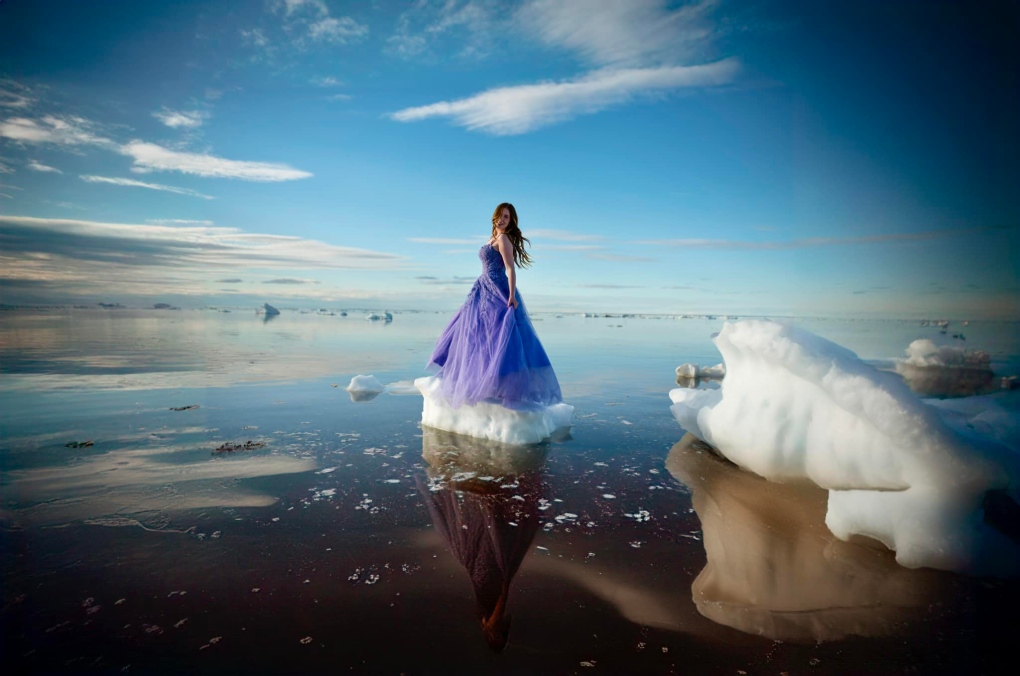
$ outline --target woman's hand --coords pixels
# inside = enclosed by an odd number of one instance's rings
[[[510,308],[517,308],[519,304],[516,298],[515,297],[511,297],[508,301],[507,307]]]

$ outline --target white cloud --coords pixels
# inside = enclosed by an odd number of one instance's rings
[[[47,115],[37,120],[22,117],[10,118],[0,123],[0,136],[27,143],[46,143],[64,146],[88,145],[109,146],[113,145],[112,141],[97,135],[93,131],[94,125],[82,117],[61,117]]]
[[[717,86],[730,82],[740,69],[736,59],[726,59],[715,63],[693,66],[665,66],[652,68],[610,69],[595,71],[574,80],[495,88],[467,98],[400,110],[390,115],[393,120],[408,122],[434,117],[449,117],[456,125],[497,135],[521,134],[584,114],[591,114],[640,96],[660,94],[684,88]]]
[[[120,147],[120,153],[133,157],[136,171],[173,171],[207,177],[234,178],[244,180],[262,182],[272,182],[294,180],[312,177],[311,173],[299,170],[284,164],[248,161],[229,160],[211,155],[174,151],[155,144],[139,141],[133,141]]]
[[[414,237],[407,240],[416,243],[452,245],[480,245],[484,242],[484,238],[424,238]]]
[[[195,128],[201,126],[209,116],[207,112],[197,110],[187,111],[173,111],[165,108],[161,111],[153,113],[154,117],[167,126],[173,128]]]
[[[30,160],[26,165],[28,169],[39,172],[63,174],[63,172],[56,168],[42,164],[34,160]]]
[[[349,17],[334,18],[328,17],[312,23],[308,27],[308,36],[313,40],[341,44],[346,44],[360,39],[367,35],[368,28]]]
[[[390,54],[407,59],[417,57],[429,51],[431,43],[448,35],[461,46],[460,57],[477,58],[485,56],[499,45],[500,36],[505,36],[511,27],[511,10],[493,2],[480,2],[476,0],[447,0],[442,3],[417,2],[398,17],[396,32],[387,39],[387,50]]]
[[[128,187],[138,187],[153,190],[162,191],[201,198],[209,200],[214,199],[212,196],[206,195],[193,190],[159,184],[143,182],[131,179],[106,177],[91,175],[83,175],[79,177],[86,182],[95,183],[102,183]]]
[[[537,0],[523,5],[515,15],[520,27],[549,45],[577,52],[587,61],[599,66],[626,66],[673,65],[703,58],[714,36],[710,15],[719,4],[718,0],[705,0],[670,8],[665,0]]]
[[[0,80],[0,107],[16,109],[22,109],[30,107],[34,101],[31,97],[27,95],[27,88],[21,86],[9,80]]]

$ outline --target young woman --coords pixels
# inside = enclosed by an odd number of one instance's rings
[[[493,212],[491,239],[478,251],[484,270],[471,289],[466,300],[441,335],[428,365],[441,378],[441,394],[453,406],[472,405],[480,401],[500,403],[507,408],[524,410],[547,406],[562,402],[559,384],[550,362],[537,336],[516,287],[516,266],[528,267],[532,262],[523,245],[530,241],[521,234],[516,211],[511,203],[502,203]]]

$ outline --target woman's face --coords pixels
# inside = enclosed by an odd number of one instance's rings
[[[499,219],[496,224],[497,229],[500,231],[504,231],[509,226],[510,220],[510,213],[508,208],[504,207],[501,214]]]

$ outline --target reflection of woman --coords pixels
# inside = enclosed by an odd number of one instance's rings
[[[511,617],[506,611],[510,585],[529,549],[540,524],[538,505],[541,488],[540,468],[545,452],[539,447],[507,447],[424,427],[423,455],[429,464],[430,486],[420,482],[419,486],[436,529],[470,577],[476,600],[476,611],[484,636],[491,649],[500,652],[508,640]],[[499,467],[485,459],[499,456]],[[500,471],[508,468],[520,471],[510,474]],[[517,454],[509,459],[503,454]]]
[[[454,408],[493,399],[511,409],[524,409],[560,403],[562,399],[558,381],[516,289],[516,266],[527,267],[531,262],[523,244],[528,241],[521,233],[513,204],[501,203],[493,213],[491,238],[479,251],[483,272],[471,289],[466,300],[439,338],[428,366],[438,371],[441,378],[441,393]]]

